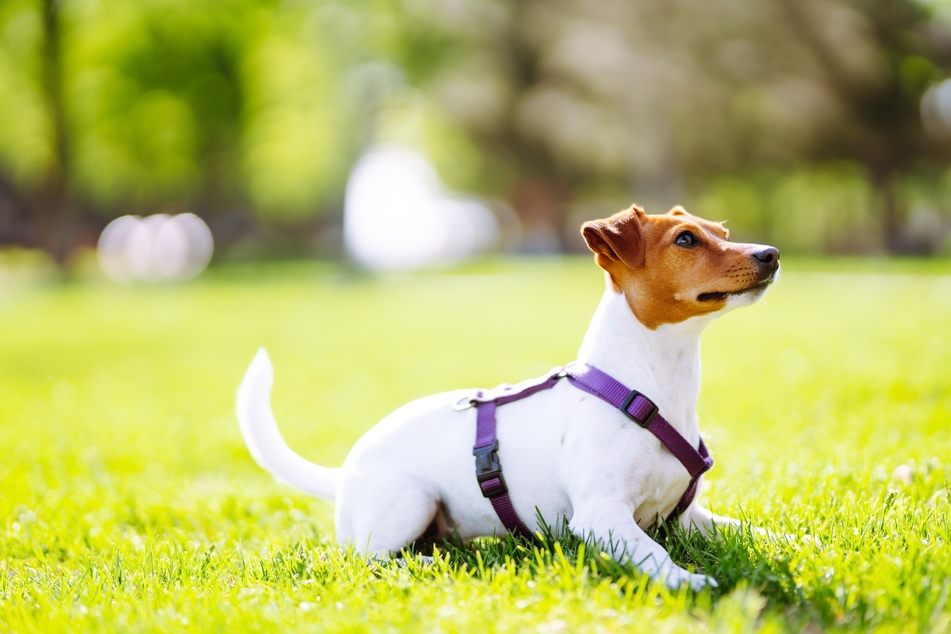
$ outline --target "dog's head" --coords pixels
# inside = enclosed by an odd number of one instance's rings
[[[606,271],[615,290],[624,294],[638,320],[652,330],[663,324],[681,322],[696,316],[707,315],[756,302],[776,278],[779,270],[779,251],[773,247],[756,244],[730,243],[728,239],[729,232],[721,224],[696,217],[677,206],[665,215],[648,215],[639,207],[633,206],[606,219],[587,222],[582,227],[582,234],[598,265]]]

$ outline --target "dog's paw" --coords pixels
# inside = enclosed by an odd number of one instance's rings
[[[717,581],[712,577],[704,574],[690,574],[688,582],[692,591],[696,592],[700,592],[707,588],[712,589],[717,588],[719,585]]]
[[[754,533],[757,537],[761,537],[771,541],[780,542],[784,542],[791,545],[798,544],[808,545],[817,548],[822,548],[822,543],[816,535],[806,534],[778,533],[759,528],[754,528]]]
[[[418,560],[421,565],[426,566],[432,566],[435,562],[435,558],[431,556],[422,555],[418,555],[413,558]]]
[[[435,562],[435,558],[431,556],[421,555],[416,555],[411,558],[402,557],[391,559],[389,561],[401,568],[405,568],[409,567],[411,563],[416,562],[423,566],[432,566]]]
[[[662,580],[668,588],[677,590],[684,585],[688,585],[695,592],[699,592],[707,588],[714,588],[718,587],[717,581],[711,577],[703,574],[695,574],[681,568],[672,568],[666,572]]]

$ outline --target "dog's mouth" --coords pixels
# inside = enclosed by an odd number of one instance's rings
[[[697,300],[701,302],[722,301],[731,296],[736,296],[754,293],[762,293],[774,280],[776,275],[772,275],[766,279],[756,283],[748,287],[734,291],[722,291],[701,293],[697,296]]]

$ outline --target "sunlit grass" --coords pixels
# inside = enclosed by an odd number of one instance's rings
[[[715,511],[750,518],[774,532],[817,535],[822,545],[734,536],[711,542],[674,535],[665,541],[677,561],[712,574],[721,584],[716,594],[671,593],[575,542],[443,544],[435,566],[371,565],[333,546],[332,508],[275,484],[247,455],[232,414],[234,389],[259,344],[267,346],[276,367],[275,410],[289,442],[306,457],[338,465],[355,439],[390,410],[415,397],[455,387],[492,385],[533,376],[572,359],[601,292],[601,278],[587,259],[562,262],[492,262],[452,273],[371,280],[331,266],[301,265],[220,269],[187,286],[122,288],[103,285],[17,286],[0,291],[0,630],[541,631],[615,630],[626,626],[651,631],[844,628],[941,631],[951,628],[951,503],[951,268],[946,264],[788,261],[784,277],[762,304],[730,314],[705,334],[701,422],[717,461],[705,499]]]

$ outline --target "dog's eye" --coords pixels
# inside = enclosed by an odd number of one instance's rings
[[[679,233],[675,240],[675,244],[679,246],[686,247],[691,247],[695,245],[699,242],[695,236],[689,231],[686,231]]]

